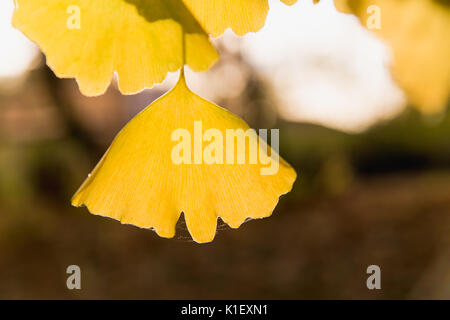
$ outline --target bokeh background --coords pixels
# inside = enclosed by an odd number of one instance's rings
[[[45,58],[35,46],[9,25],[14,1],[2,1],[0,5],[0,234],[0,298],[76,299],[80,298],[147,299],[382,299],[441,299],[450,298],[450,124],[449,99],[450,77],[449,2],[430,0],[377,0],[381,7],[381,29],[370,31],[365,26],[366,12],[351,1],[336,1],[354,15],[337,12],[331,0],[324,0],[315,6],[311,0],[303,0],[291,8],[270,0],[271,9],[266,26],[258,33],[239,38],[229,32],[214,41],[221,53],[221,60],[210,71],[200,74],[188,72],[188,82],[193,90],[240,115],[254,128],[280,128],[280,154],[297,169],[299,176],[292,192],[282,198],[272,217],[246,223],[236,231],[222,224],[213,243],[200,246],[190,239],[183,220],[178,223],[176,240],[161,239],[153,232],[89,214],[87,210],[71,208],[70,198],[94,166],[119,130],[136,114],[173,85],[178,75],[170,74],[164,83],[134,96],[122,96],[113,85],[102,97],[88,98],[81,95],[74,81],[57,79],[45,64]],[[82,269],[82,291],[66,289],[66,268],[74,263]],[[370,291],[366,286],[366,267],[379,264],[382,272],[382,289]]]

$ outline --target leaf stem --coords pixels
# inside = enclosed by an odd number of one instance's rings
[[[183,77],[184,79],[184,70],[186,62],[186,42],[185,37],[186,37],[184,28],[181,25],[182,31],[182,64],[180,73],[180,77]]]

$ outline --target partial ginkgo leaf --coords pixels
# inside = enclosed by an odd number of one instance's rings
[[[395,79],[406,93],[412,104],[424,112],[428,113],[440,111],[447,106],[450,90],[450,6],[443,1],[427,0],[335,0],[336,7],[341,11],[356,14],[360,19],[362,24],[369,28],[386,41],[393,51],[394,59],[392,70]]]
[[[230,146],[226,140],[231,130],[242,129],[244,133],[249,127],[243,120],[193,93],[188,89],[182,76],[175,88],[148,107],[123,128],[97,166],[74,196],[71,203],[75,206],[86,206],[91,213],[116,219],[126,224],[131,224],[144,228],[152,228],[162,237],[172,238],[175,234],[175,225],[183,211],[188,230],[196,242],[203,243],[212,241],[215,235],[218,217],[233,228],[237,228],[248,218],[263,218],[271,215],[281,195],[290,191],[296,178],[296,172],[256,135],[247,136],[246,148],[233,137],[234,145]],[[258,142],[259,160],[253,163],[251,159],[254,142]],[[245,156],[245,162],[239,163],[239,156]]]
[[[227,28],[231,28],[235,34],[241,36],[249,32],[256,32],[264,26],[269,8],[268,0],[217,0],[213,1],[197,0],[183,0],[183,1],[203,27],[208,33],[215,37],[220,36]],[[297,0],[280,0],[289,6],[297,2]]]
[[[76,78],[82,93],[88,96],[94,96],[104,93],[111,81],[113,74],[117,72],[120,91],[125,94],[131,94],[163,81],[167,73],[178,70],[185,62],[195,71],[207,70],[218,58],[218,54],[210,42],[207,35],[183,3],[179,0],[52,0],[17,0],[13,18],[13,25],[38,44],[47,57],[47,63],[58,76],[64,78]],[[185,45],[185,54],[183,48],[183,41]]]

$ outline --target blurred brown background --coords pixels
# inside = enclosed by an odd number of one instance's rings
[[[273,81],[252,64],[240,48],[218,39],[222,59],[205,77],[212,86],[226,74],[231,78],[225,81],[243,84],[238,94],[215,95],[215,102],[240,115],[254,128],[280,128],[280,153],[297,170],[299,177],[292,192],[282,198],[272,217],[246,223],[236,231],[222,225],[213,243],[200,246],[191,240],[182,220],[177,227],[177,239],[160,239],[154,232],[124,225],[110,219],[90,215],[86,209],[75,209],[70,206],[70,198],[99,159],[121,127],[144,107],[162,94],[167,88],[162,86],[131,96],[123,96],[112,86],[105,95],[97,98],[86,98],[81,95],[74,81],[57,79],[45,65],[45,57],[39,54],[25,73],[0,78],[0,298],[75,299],[83,298],[144,299],[335,299],[450,298],[450,115],[448,101],[438,112],[424,113],[410,99],[398,113],[363,130],[341,130],[280,115],[279,110],[283,100]],[[80,265],[82,274],[82,291],[66,289],[66,267],[73,264]],[[382,290],[368,290],[366,268],[373,264],[381,266]],[[226,73],[230,65],[240,72]],[[444,2],[439,10],[448,10],[448,4]]]

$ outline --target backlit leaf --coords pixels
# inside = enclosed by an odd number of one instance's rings
[[[269,7],[268,0],[217,0],[213,1],[197,0],[183,0],[184,2],[207,32],[215,37],[221,35],[227,28],[231,28],[237,35],[243,35],[249,32],[256,32],[264,26]],[[297,0],[280,0],[290,6],[298,1]]]
[[[82,93],[89,96],[99,95],[105,92],[115,72],[117,72],[120,91],[125,94],[132,94],[163,81],[167,73],[178,70],[184,62],[196,71],[207,70],[218,58],[217,53],[209,41],[207,33],[218,36],[229,26],[239,35],[258,30],[263,26],[269,9],[268,0],[220,0],[214,1],[192,0],[61,0],[16,0],[16,7],[13,18],[13,25],[38,44],[47,57],[47,63],[60,78],[76,78]],[[297,1],[291,0],[281,0],[289,5]],[[183,59],[183,42],[185,46],[185,59]]]
[[[207,129],[217,129],[225,138],[227,129],[248,129],[248,125],[238,117],[192,93],[187,87],[183,76],[175,88],[149,106],[123,128],[97,166],[72,199],[73,206],[86,206],[91,213],[109,217],[144,228],[153,228],[160,236],[170,238],[175,235],[175,225],[183,211],[187,226],[194,240],[200,243],[212,241],[215,235],[218,217],[233,228],[237,228],[248,218],[262,218],[270,216],[278,201],[279,196],[290,191],[296,176],[295,171],[283,160],[279,158],[279,168],[270,175],[261,175],[261,169],[271,167],[259,161],[251,165],[247,159],[245,164],[214,163],[188,164],[175,164],[171,155],[177,142],[172,142],[172,133],[178,129],[187,129],[195,140],[194,121],[201,121],[202,133],[206,133]],[[191,156],[194,162],[194,142],[192,142]],[[248,158],[250,146],[245,151]],[[210,143],[204,142],[204,149]]]
[[[83,94],[90,96],[102,94],[107,88],[116,70],[120,89],[124,94],[132,94],[163,81],[167,73],[178,70],[183,64],[183,33],[186,51],[185,62],[195,71],[207,70],[217,60],[218,56],[207,35],[181,1],[177,0],[50,0],[17,0],[13,20],[13,25],[38,44],[47,57],[47,63],[58,77],[76,79]],[[78,25],[73,21],[79,18]]]

